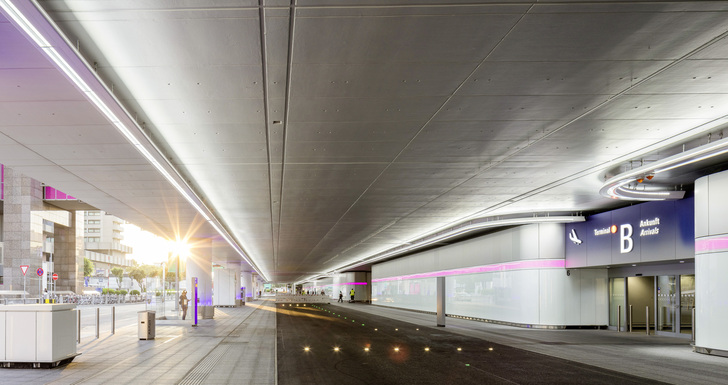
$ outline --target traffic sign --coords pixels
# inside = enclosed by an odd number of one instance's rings
[[[29,265],[21,265],[20,267],[23,274],[25,276],[28,269],[29,269]]]
[[[44,271],[42,268],[38,268],[36,272],[39,277],[44,275]]]
[[[52,278],[54,281],[58,279],[58,274],[56,273],[55,272],[52,276]]]

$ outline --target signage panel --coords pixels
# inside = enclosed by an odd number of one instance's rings
[[[690,197],[679,201],[652,202],[640,204],[590,216],[585,222],[565,225],[566,259],[566,267],[605,266],[644,262],[663,261],[679,259],[694,258],[694,199]]]
[[[633,262],[639,260],[640,248],[641,244],[639,234],[635,229],[639,229],[640,211],[640,205],[636,205],[612,211],[612,225],[617,227],[617,231],[612,240],[611,251],[611,264],[623,264]]]
[[[585,244],[587,251],[587,263],[589,266],[602,265],[608,265],[612,263],[611,252],[612,237],[611,228],[613,223],[611,211],[591,216],[584,223],[586,227],[586,234]]]

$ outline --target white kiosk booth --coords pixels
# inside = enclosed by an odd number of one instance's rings
[[[75,304],[20,304],[16,305],[0,305],[0,364],[4,367],[10,367],[16,364],[31,364],[35,367],[54,367],[71,361],[77,356],[76,347],[77,312]]]

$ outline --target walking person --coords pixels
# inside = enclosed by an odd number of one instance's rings
[[[355,291],[353,287],[350,292],[350,299],[351,297],[350,302],[352,303],[354,302],[355,292]]]
[[[338,302],[343,303],[343,294],[340,290]]]
[[[185,320],[188,308],[188,304],[187,291],[183,290],[182,294],[180,295],[179,302],[180,307],[181,305],[182,313],[182,320]]]

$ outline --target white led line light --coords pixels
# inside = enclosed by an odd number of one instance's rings
[[[403,248],[399,247],[363,258],[355,262],[346,264],[336,268],[328,272],[329,275],[339,271],[355,267],[385,259],[449,239],[475,231],[490,228],[517,225],[521,225],[537,223],[564,223],[581,222],[586,219],[582,216],[559,216],[537,217],[529,216],[530,217],[500,219],[478,222],[454,229],[438,236],[431,238],[424,236],[403,244],[408,246]]]
[[[35,43],[55,64],[94,105],[105,117],[157,170],[196,210],[227,242],[237,252],[267,281],[266,275],[254,264],[226,231],[222,231],[221,227],[216,223],[218,219],[212,220],[208,210],[190,188],[189,192],[179,182],[175,178],[133,134],[129,129],[91,88],[83,79],[42,34],[10,0],[0,0],[0,7]],[[43,14],[46,20],[51,21],[36,4],[36,9]],[[54,29],[61,35],[57,27],[53,25]]]
[[[682,167],[728,153],[728,137],[669,157],[668,157],[634,169],[611,178],[607,180],[600,190],[601,195],[616,199],[637,200],[643,201],[666,200],[672,200],[683,199],[685,191],[652,191],[648,190],[640,191],[627,187],[627,186],[648,175],[654,175]],[[718,120],[722,123],[727,122],[723,119]]]

